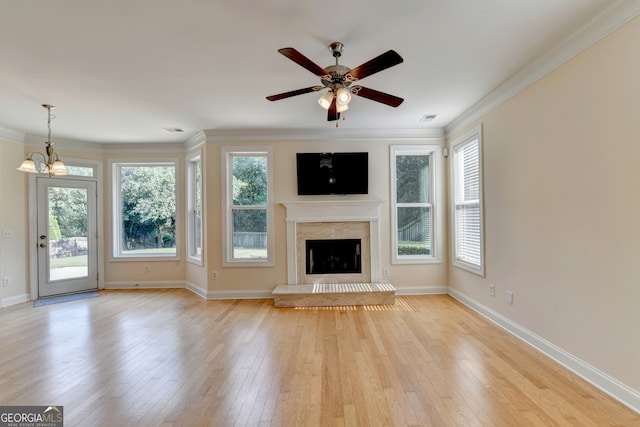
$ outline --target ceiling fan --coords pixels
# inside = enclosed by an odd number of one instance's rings
[[[335,64],[323,68],[319,66],[292,47],[281,48],[278,52],[313,73],[321,79],[322,86],[313,86],[265,97],[271,101],[275,101],[307,93],[328,89],[318,100],[319,105],[328,110],[327,121],[339,120],[341,112],[347,110],[352,94],[356,95],[394,107],[398,106],[405,100],[395,96],[358,85],[351,85],[364,78],[403,62],[403,58],[392,49],[353,69],[339,64],[338,60],[344,49],[344,45],[339,42],[329,44],[329,49],[335,59]]]

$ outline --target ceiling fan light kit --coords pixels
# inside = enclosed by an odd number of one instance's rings
[[[327,121],[336,121],[340,119],[340,114],[348,109],[353,94],[359,96],[394,107],[400,106],[404,99],[386,93],[356,85],[352,86],[353,83],[371,75],[401,63],[403,59],[397,52],[390,50],[353,69],[338,63],[345,46],[339,42],[329,44],[329,50],[335,58],[335,64],[322,68],[294,48],[290,47],[279,49],[278,52],[314,74],[320,78],[322,86],[313,86],[269,96],[265,99],[275,101],[303,94],[328,89],[318,100],[318,104],[327,111]]]

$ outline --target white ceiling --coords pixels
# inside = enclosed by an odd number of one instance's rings
[[[356,96],[340,127],[352,129],[416,129],[444,127],[538,57],[597,18],[630,2],[622,0],[371,0],[334,1],[272,0],[265,1],[231,0],[0,0],[0,129],[24,135],[46,135],[46,110],[41,107],[44,102],[56,105],[52,139],[61,138],[80,141],[108,143],[182,142],[204,129],[327,129],[335,126],[316,102],[319,92],[271,102],[264,96],[320,84],[318,77],[276,52],[281,47],[294,47],[323,68],[335,62],[326,46],[335,40],[346,44],[340,63],[352,68],[392,48],[404,58],[403,63],[362,80],[359,84],[406,99],[397,109]],[[418,123],[425,114],[438,114],[431,123]],[[167,133],[164,128],[184,128],[184,133]]]

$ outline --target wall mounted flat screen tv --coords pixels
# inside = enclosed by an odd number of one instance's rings
[[[336,153],[297,153],[297,179],[298,195],[355,194],[368,194],[368,152],[338,152]]]

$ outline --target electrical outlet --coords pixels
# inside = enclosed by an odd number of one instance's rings
[[[495,285],[493,284],[489,284],[489,288],[490,296],[495,297]]]
[[[146,265],[145,263],[144,267],[144,271],[145,273],[150,271],[150,269],[149,265]]]
[[[2,280],[3,287],[10,287],[11,285],[11,277],[9,276],[4,276]]]
[[[388,268],[383,268],[383,277],[388,277],[389,275],[389,273]]]
[[[506,294],[506,300],[507,304],[512,305],[513,303],[513,292],[511,291],[507,291]]]
[[[218,272],[216,271],[212,271],[211,275],[212,279],[213,280],[217,280],[218,278]]]

